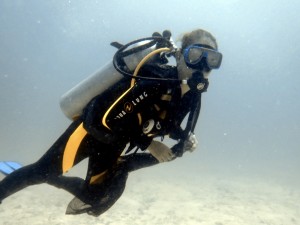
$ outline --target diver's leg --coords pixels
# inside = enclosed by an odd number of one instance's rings
[[[0,183],[0,202],[5,198],[26,187],[31,185],[38,184],[54,179],[62,174],[62,160],[65,146],[70,136],[78,126],[81,123],[76,121],[72,123],[68,129],[65,132],[39,160],[31,165],[25,166],[15,171],[4,178]]]
[[[138,169],[155,165],[159,163],[151,154],[141,153],[142,154],[137,154],[126,156],[119,157],[117,161],[113,165],[106,173],[104,178],[101,183],[94,185],[90,185],[89,189],[93,188],[93,199],[90,200],[91,207],[86,207],[85,210],[89,215],[98,216],[102,214],[112,207],[115,203],[121,196],[124,192],[129,173],[130,172]]]
[[[60,176],[50,180],[46,182],[59,188],[62,188],[81,199],[83,201],[93,205],[98,204],[105,194],[108,188],[108,183],[112,183],[113,187],[109,188],[112,195],[118,195],[120,197],[125,187],[126,180],[123,179],[128,176],[128,172],[131,172],[135,170],[155,165],[159,163],[157,159],[150,154],[144,153],[140,153],[138,154],[123,156],[119,158],[117,163],[115,157],[104,157],[103,154],[101,158],[97,155],[91,158],[89,162],[89,168],[88,172],[87,181],[77,177],[68,177]],[[117,179],[113,181],[112,179]]]
[[[99,188],[94,187],[96,191],[98,191],[94,198],[94,200],[91,208],[87,210],[88,215],[98,216],[104,213],[105,212],[114,205],[117,200],[121,197],[125,189],[126,184],[128,177],[128,171],[120,169],[110,172],[109,177],[105,179]],[[101,195],[99,195],[99,191],[102,191]]]
[[[43,175],[41,176],[40,172],[35,172],[36,165],[29,165],[24,167],[23,167],[15,171],[3,179],[0,183],[0,202],[5,198],[26,187],[30,185],[36,184],[40,182],[42,182]]]
[[[82,191],[90,194],[86,195],[90,197],[89,201],[91,204],[94,200],[95,195],[100,192],[96,189],[103,186],[102,185],[103,180],[107,179],[108,173],[113,167],[116,163],[118,158],[122,152],[125,147],[125,144],[111,145],[105,144],[98,141],[94,139],[92,147],[90,145],[90,154],[87,174],[86,177],[86,188]]]
[[[108,168],[111,163],[109,161],[109,157],[107,157],[105,153],[106,145],[101,143],[94,138],[90,135],[87,135],[83,140],[77,152],[75,159],[74,166],[84,158],[89,158],[88,173],[86,180],[78,177],[56,176],[49,177],[47,183],[56,187],[61,188],[67,191],[75,196],[79,196],[82,199],[86,199],[90,198],[90,194],[88,190],[90,183],[90,178],[96,173],[100,173],[104,171]]]
[[[65,176],[59,175],[61,176],[53,177],[49,178],[46,182],[51,185],[57,187],[55,188],[63,189],[71,194],[75,196],[80,195],[82,191],[82,189],[85,185],[85,180],[79,177],[73,177]]]
[[[142,168],[151,166],[160,163],[151,154],[141,153],[142,154],[137,154],[119,157],[117,161],[113,156],[101,158],[97,154],[92,156],[89,162],[89,171],[87,177],[88,181],[83,189],[81,194],[74,198],[69,204],[66,213],[69,214],[74,214],[87,213],[94,216],[99,216],[113,206],[116,201],[120,198],[124,191],[129,172]],[[102,161],[109,158],[111,159],[107,161]]]
[[[101,143],[97,144],[99,145],[95,145],[94,152],[91,156],[89,160],[89,167],[84,188],[82,190],[81,194],[76,196],[69,204],[67,210],[66,214],[74,214],[87,213],[96,216],[98,216],[110,208],[119,198],[122,194],[125,188],[126,181],[128,176],[128,172],[126,170],[122,170],[117,164],[117,160],[124,148],[126,144],[115,145],[117,146],[112,146]],[[100,154],[98,149],[102,149]]]
[[[85,180],[77,177],[53,176],[49,177],[46,182],[51,185],[55,186],[55,187],[64,189],[72,194],[76,196],[84,201],[90,202],[94,197],[94,181],[100,177],[102,177],[98,175],[101,174],[114,164],[116,160],[125,146],[124,143],[114,146],[102,143],[89,134],[87,134],[81,142],[76,154],[74,161],[74,166],[84,158],[89,158],[89,162],[87,175]]]

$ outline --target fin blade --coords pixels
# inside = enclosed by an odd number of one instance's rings
[[[11,161],[6,161],[5,163],[11,167],[12,169],[16,170],[22,167],[22,165],[17,162]]]
[[[8,175],[14,171],[22,167],[22,165],[16,162],[12,161],[1,161],[0,164],[0,172],[4,174],[4,175]]]

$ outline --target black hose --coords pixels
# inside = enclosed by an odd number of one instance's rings
[[[160,45],[164,45],[168,47],[172,46],[172,43],[167,39],[163,37],[155,36],[153,37],[149,37],[140,39],[130,42],[127,44],[118,49],[113,58],[113,64],[116,70],[121,74],[128,77],[133,78],[137,80],[141,79],[145,80],[160,81],[177,82],[181,83],[182,81],[179,79],[160,78],[146,77],[139,77],[141,76],[136,77],[131,73],[126,71],[126,65],[123,59],[125,57],[140,51],[144,50],[153,46],[156,44],[161,43]],[[132,45],[143,41],[147,41],[148,39],[150,42],[146,44],[133,48],[129,50],[125,51],[128,47]]]

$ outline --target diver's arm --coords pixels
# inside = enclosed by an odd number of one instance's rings
[[[194,128],[196,125],[200,110],[201,102],[201,98],[198,99],[198,101],[199,107],[192,109],[191,105],[195,103],[193,101],[194,99],[192,91],[188,91],[183,97],[180,103],[180,105],[179,109],[180,113],[177,113],[175,119],[174,128],[170,133],[170,138],[177,140],[179,140],[179,142],[171,148],[175,155],[178,156],[182,156],[183,153],[187,151],[193,152],[197,147],[198,145],[198,141],[194,133]],[[188,113],[190,113],[185,129],[182,129],[180,125]]]
[[[138,154],[133,154],[122,156],[120,157],[124,160],[124,164],[127,171],[130,172],[143,168],[152,166],[158,164],[159,162],[155,157],[148,153],[136,153]]]
[[[161,163],[170,161],[174,159],[174,155],[171,149],[163,143],[155,140],[153,140],[149,146],[148,149],[151,154],[152,155]]]

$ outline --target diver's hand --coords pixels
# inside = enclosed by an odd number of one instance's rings
[[[153,140],[148,148],[149,152],[161,163],[162,162],[167,162],[172,160],[175,156],[173,154],[171,149],[164,144],[160,142]]]
[[[186,141],[185,139],[184,146],[184,151],[188,151],[193,152],[197,147],[198,146],[198,142],[195,135],[193,133],[191,134],[190,135]]]

